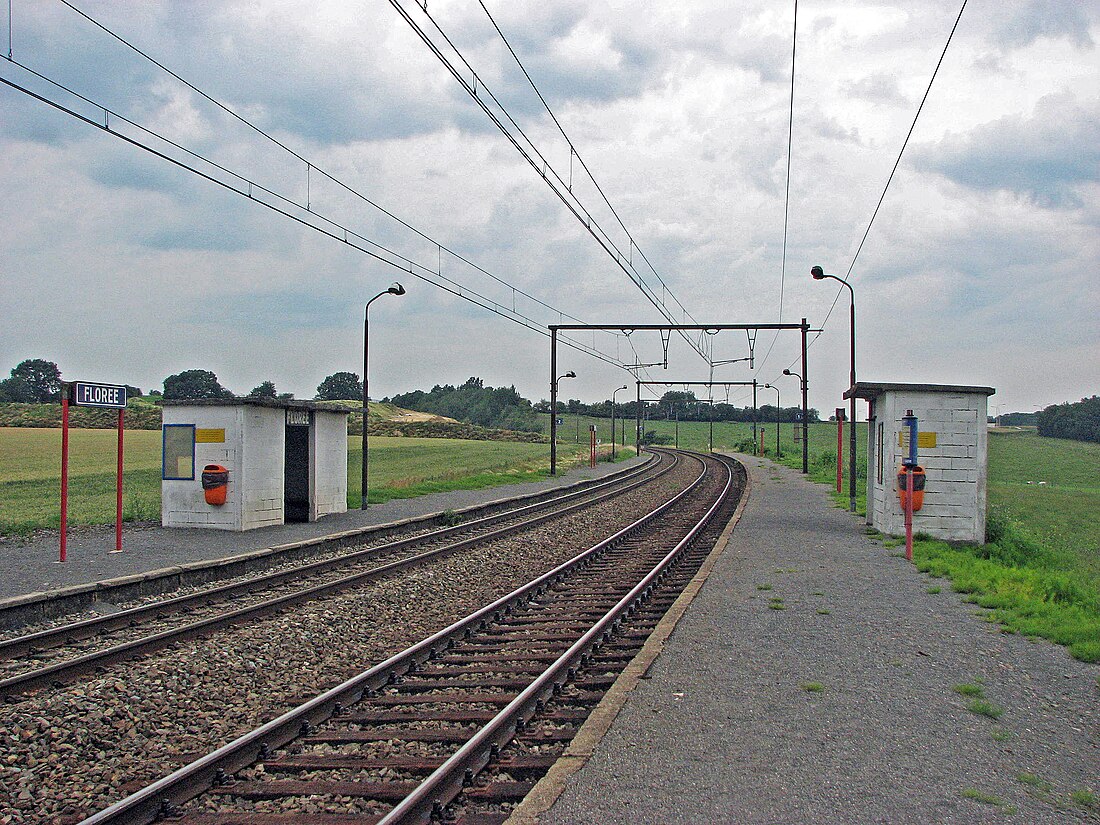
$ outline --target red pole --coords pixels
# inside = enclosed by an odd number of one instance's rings
[[[590,467],[596,467],[596,429],[593,425],[590,430]]]
[[[62,435],[61,458],[60,544],[59,553],[59,562],[65,562],[67,551],[67,516],[68,482],[68,444],[69,410],[68,385],[62,385]]]
[[[759,455],[762,457],[765,455],[765,433],[763,428],[761,428],[760,433]]]
[[[122,529],[123,507],[123,479],[124,409],[118,409],[117,464],[116,491],[116,543],[114,552],[122,552]]]
[[[913,547],[913,513],[914,491],[914,479],[912,466],[907,466],[906,471],[906,495],[904,499],[905,523],[906,537],[905,554],[907,561],[912,561]]]
[[[837,419],[838,424],[837,459],[836,491],[839,493],[842,492],[843,460],[843,436],[844,422],[843,418],[838,416]]]

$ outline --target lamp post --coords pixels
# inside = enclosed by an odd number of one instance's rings
[[[778,387],[770,384],[765,384],[764,387],[767,388],[775,389],[777,393],[776,435],[776,456],[778,461],[781,454],[780,451],[780,426],[781,408],[780,391]]]
[[[371,303],[384,295],[404,295],[406,290],[400,283],[395,282],[387,289],[370,298],[365,304],[364,313],[363,359],[362,436],[361,506],[361,510],[366,510],[368,506],[368,369],[369,311]]]
[[[820,266],[815,266],[810,270],[813,280],[833,279],[838,281],[848,288],[850,295],[850,389],[853,393],[850,402],[849,425],[850,429],[849,442],[849,478],[850,512],[856,512],[856,399],[854,393],[854,389],[856,382],[856,322],[854,298],[854,291],[851,285],[844,279],[832,274],[826,274]]]
[[[611,452],[611,461],[614,461],[616,456],[615,437],[615,424],[616,396],[617,392],[628,389],[627,385],[622,386],[613,391],[612,398],[611,421],[611,435],[612,439]]]
[[[565,378],[576,378],[575,372],[571,370],[566,373],[553,379],[551,386],[551,462],[550,475],[556,475],[557,455],[556,443],[557,437],[557,419],[556,412],[558,385],[560,381]]]
[[[807,394],[807,385],[803,376],[793,372],[788,368],[783,370],[783,375],[795,377],[799,379],[802,393],[802,425],[803,467],[802,471],[804,474],[808,473],[808,425]]]

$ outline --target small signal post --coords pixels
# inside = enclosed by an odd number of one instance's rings
[[[127,388],[121,385],[76,381],[62,384],[62,434],[59,562],[65,562],[67,557],[68,464],[69,420],[69,403],[81,406],[118,409],[117,426],[116,514],[115,548],[112,552],[122,552],[123,471],[124,455],[124,412],[127,401]]]

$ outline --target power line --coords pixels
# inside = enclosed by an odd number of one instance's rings
[[[58,1],[121,44],[134,52],[233,118],[303,163],[307,172],[307,188],[310,171],[315,172],[350,194],[361,200],[423,239],[486,276],[511,290],[515,294],[520,295],[556,313],[579,320],[502,279],[420,230],[353,187],[345,183],[270,133],[236,112],[230,107],[189,81],[142,49],[85,12],[68,0]]]
[[[795,83],[795,75],[797,36],[797,23],[798,1],[794,0],[794,15],[792,39],[791,75],[790,84],[788,134],[783,229],[781,263],[781,274],[779,304],[779,322],[782,323],[785,286],[785,271],[788,235],[790,195],[790,175],[793,140],[793,114]],[[774,336],[760,364],[759,370],[763,368],[769,357],[779,336],[778,330]]]
[[[967,4],[968,0],[963,0],[960,8],[915,114],[889,176],[864,233],[845,275],[846,280],[850,277],[856,261],[873,224],[900,163],[903,154],[913,133],[917,122],[945,56]],[[821,336],[844,289],[840,285],[826,315],[814,337],[807,342],[807,349],[813,346]],[[799,357],[786,366],[789,368],[800,362]]]
[[[846,272],[845,279],[850,276],[893,179],[909,141],[915,129],[916,124],[930,93],[931,89],[967,4],[968,0],[963,0],[960,8],[921,100],[883,190],[880,196],[860,242]],[[840,286],[821,327],[824,328],[838,302],[844,287]]]
[[[689,319],[697,323],[693,316],[671,291],[664,280],[645,256],[634,240],[632,235],[608,198],[562,125],[537,86],[516,52],[485,4],[484,0],[478,0],[481,7],[508,50],[569,147],[573,157],[575,157],[621,228],[635,249],[641,254],[653,273],[664,288]]]
[[[465,67],[462,72],[427,32],[397,0],[389,0],[393,7],[474,101],[528,163],[538,173],[566,207],[670,324],[679,322],[633,265],[633,251],[638,248],[631,238],[627,254],[623,253],[600,224],[572,191],[572,187],[546,158],[510,113],[479,76],[474,68],[424,7],[417,6]],[[692,348],[704,358],[709,357],[704,349],[683,335]],[[500,112],[499,117],[478,92],[479,87]],[[652,265],[639,249],[639,253],[652,270]],[[515,131],[510,130],[500,117],[508,121]],[[670,291],[661,283],[666,294]]]
[[[396,252],[313,210],[308,209],[288,198],[155,132],[29,67],[16,60],[7,61],[55,88],[103,112],[103,122],[96,121],[59,101],[38,93],[9,78],[0,76],[1,83],[89,125],[94,126],[131,145],[318,232],[336,240],[382,263],[407,273],[446,292],[547,337],[550,333],[540,322]],[[111,120],[123,123],[207,166],[207,172],[183,158],[173,156],[113,127]],[[573,338],[561,336],[564,345],[624,370],[625,364]],[[220,179],[216,172],[229,176],[232,180]]]

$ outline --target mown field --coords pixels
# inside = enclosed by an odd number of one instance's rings
[[[536,479],[546,475],[549,465],[549,445],[543,444],[373,436],[370,440],[370,502],[377,502],[451,489],[470,489]],[[0,535],[26,533],[42,527],[56,527],[59,521],[60,431],[56,429],[0,428]],[[111,430],[73,430],[70,435],[70,497],[69,516],[71,524],[106,524],[114,521],[116,436]],[[127,431],[124,476],[124,519],[129,520],[159,520],[161,443],[159,431]],[[349,441],[349,507],[359,507],[362,451],[362,437],[350,436]],[[562,451],[563,467],[581,460],[567,444]]]

